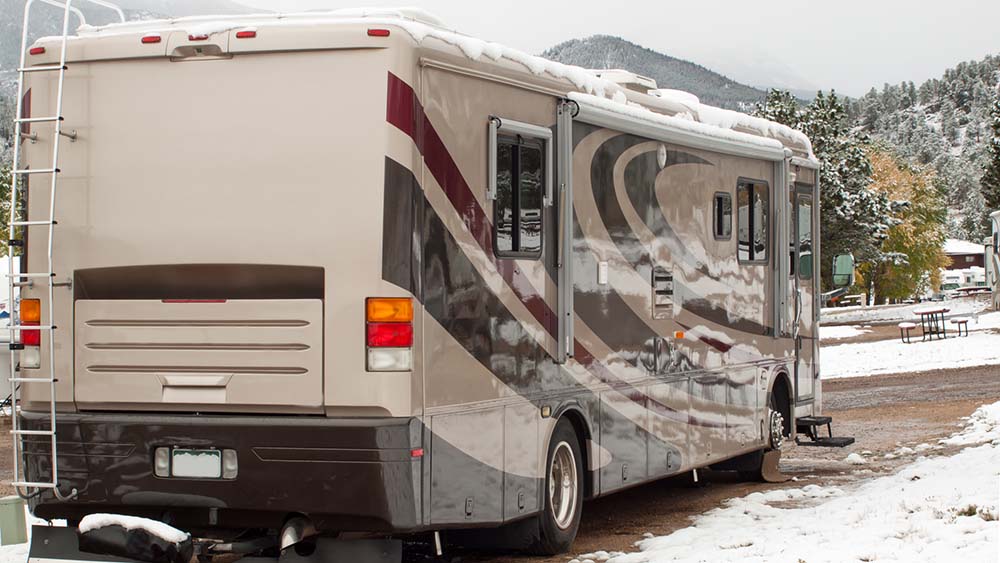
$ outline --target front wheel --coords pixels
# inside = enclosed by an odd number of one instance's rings
[[[563,418],[557,424],[549,444],[547,459],[545,485],[545,505],[543,511],[536,517],[537,535],[530,547],[531,552],[541,555],[555,555],[569,552],[578,531],[582,509],[583,493],[583,460],[579,441],[571,423]]]

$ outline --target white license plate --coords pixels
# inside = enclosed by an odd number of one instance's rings
[[[222,478],[222,455],[220,450],[178,449],[174,449],[172,453],[171,468],[171,475],[175,477],[200,478]]]

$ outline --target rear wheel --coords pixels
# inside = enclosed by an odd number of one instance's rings
[[[557,424],[549,444],[547,459],[545,485],[545,506],[533,523],[537,528],[537,534],[529,547],[532,552],[542,555],[555,555],[569,552],[578,531],[582,508],[583,494],[583,460],[578,438],[571,423],[563,418]]]

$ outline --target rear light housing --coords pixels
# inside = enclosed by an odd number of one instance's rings
[[[29,54],[32,55],[40,55],[45,53],[46,51],[45,47],[44,47],[38,46],[40,47],[33,47],[29,49]]]
[[[241,30],[236,32],[235,37],[238,39],[249,39],[257,37],[257,30],[247,29],[249,30]]]
[[[38,369],[40,365],[41,330],[21,330],[21,343],[24,347],[21,353],[20,364],[23,369]],[[41,318],[41,305],[39,299],[21,299],[19,312],[21,326],[39,326]]]
[[[154,44],[162,42],[162,37],[156,33],[151,35],[146,35],[141,38],[141,44]]]
[[[366,367],[369,372],[403,372],[412,370],[412,351],[414,335],[413,328],[414,309],[412,300],[408,298],[368,298],[366,302]]]

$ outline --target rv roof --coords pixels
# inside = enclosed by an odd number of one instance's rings
[[[785,147],[816,163],[809,139],[802,133],[784,125],[736,112],[701,104],[694,95],[674,90],[657,90],[655,81],[624,70],[590,70],[545,59],[500,44],[479,39],[447,29],[442,20],[422,10],[414,8],[362,8],[285,14],[261,14],[226,16],[197,16],[158,20],[136,21],[99,26],[81,25],[72,41],[96,40],[114,36],[184,31],[189,35],[211,35],[250,27],[291,26],[387,25],[402,28],[419,45],[432,38],[458,48],[470,60],[483,62],[507,60],[519,64],[536,76],[547,76],[573,84],[569,92],[576,91],[586,95],[575,98],[580,103],[592,103],[598,100],[619,103],[621,111],[633,117],[645,117],[655,122],[666,114],[673,126],[685,126],[704,135],[715,129],[717,137],[757,146]],[[37,42],[55,41],[59,38],[47,37]]]

